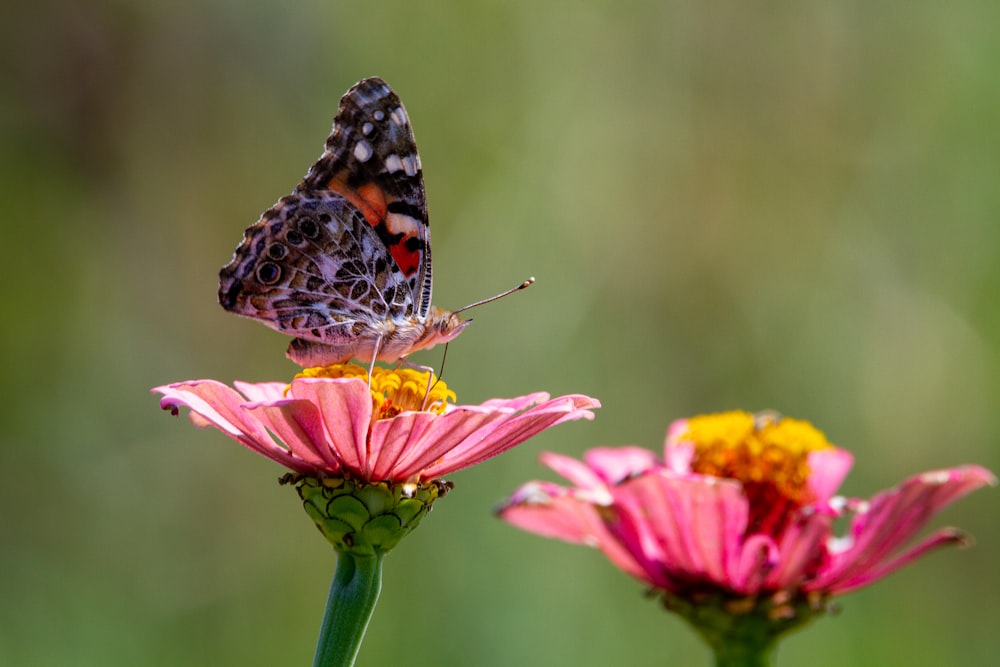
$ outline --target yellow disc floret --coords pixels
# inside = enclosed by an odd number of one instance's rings
[[[408,368],[387,369],[379,367],[374,367],[369,385],[373,402],[373,419],[387,419],[407,411],[427,411],[442,415],[449,401],[453,403],[456,399],[455,393],[447,388],[446,384],[431,373]],[[355,378],[368,381],[368,373],[366,369],[353,364],[337,364],[331,366],[307,368],[295,377],[316,378]]]
[[[811,500],[807,483],[810,472],[808,462],[810,452],[833,447],[821,432],[805,421],[782,417],[774,413],[752,413],[735,411],[695,417],[688,420],[686,432],[682,439],[693,446],[694,452],[691,463],[692,472],[737,480],[743,483],[745,492],[751,501],[751,511],[758,523],[757,528],[774,529],[775,510],[808,504]]]

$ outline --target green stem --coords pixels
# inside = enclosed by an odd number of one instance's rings
[[[379,552],[370,556],[362,556],[339,551],[336,571],[331,586],[314,660],[313,667],[350,667],[354,664],[380,592],[383,554]]]
[[[769,667],[773,664],[774,644],[763,646],[739,645],[727,644],[725,645],[715,645],[714,650],[716,667]]]

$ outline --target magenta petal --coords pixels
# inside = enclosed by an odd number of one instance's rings
[[[606,486],[603,479],[584,463],[576,459],[555,453],[543,452],[539,457],[541,462],[561,476],[582,489],[602,489]]]
[[[664,450],[664,455],[665,467],[674,472],[680,474],[690,473],[691,468],[691,462],[694,456],[694,447],[689,443],[681,443],[671,444],[668,437],[668,444]]]
[[[823,555],[832,530],[834,518],[830,513],[816,511],[812,508],[805,508],[786,528],[781,537],[778,547],[779,557],[774,566],[767,574],[764,585],[768,590],[789,590],[800,587],[811,574],[811,570]]]
[[[609,530],[593,502],[578,499],[568,490],[548,482],[529,482],[518,489],[497,512],[500,518],[520,528],[543,536],[598,548],[620,569],[641,580],[650,580],[631,552]]]
[[[755,594],[763,588],[768,576],[780,559],[780,552],[772,537],[765,534],[755,534],[745,539],[735,569],[731,574],[731,589],[744,594]]]
[[[587,544],[594,546],[592,537],[593,507],[589,502],[582,502],[568,494],[566,489],[550,482],[535,481],[526,483],[517,489],[497,511],[498,517],[520,528],[543,536],[578,544]]]
[[[996,478],[988,471],[978,466],[964,466],[957,468],[929,472],[909,478],[896,488],[877,494],[853,519],[849,533],[850,541],[846,547],[831,554],[830,561],[815,581],[809,584],[808,589],[835,591],[856,588],[861,580],[866,583],[874,580],[873,571],[883,576],[894,569],[886,566],[893,558],[897,550],[920,530],[932,516],[952,502],[982,486],[996,484]],[[905,555],[896,557],[899,564],[913,560]],[[918,550],[926,551],[925,547],[917,546]]]
[[[835,586],[826,590],[833,594],[843,594],[872,583],[908,564],[933,550],[945,546],[968,546],[971,540],[968,535],[954,528],[942,528],[923,539],[916,545],[903,553],[864,572],[852,579],[845,579]]]
[[[584,455],[584,460],[589,468],[596,472],[607,483],[616,483],[657,466],[658,462],[655,455],[649,450],[633,446],[615,448],[607,447],[589,449]]]
[[[816,504],[825,504],[837,491],[853,465],[853,456],[850,452],[837,448],[831,448],[810,452],[808,456],[809,475],[808,484]]]
[[[740,582],[736,581],[741,555],[741,540],[748,521],[748,507],[739,483],[718,478],[692,475],[680,476],[665,470],[645,474],[625,482],[614,489],[615,503],[623,509],[619,536],[629,550],[637,555],[655,585],[673,588],[672,580],[710,582],[738,591]]]

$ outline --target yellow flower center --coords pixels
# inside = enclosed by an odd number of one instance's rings
[[[394,369],[374,367],[370,383],[373,406],[373,419],[388,419],[406,411],[427,411],[442,415],[449,401],[454,403],[456,399],[455,393],[448,389],[447,385],[431,373],[402,367]],[[353,364],[338,364],[330,366],[306,368],[295,378],[357,378],[368,382],[368,373],[366,369]]]
[[[696,473],[739,480],[742,484],[751,506],[751,530],[777,532],[785,527],[789,511],[813,501],[807,483],[810,472],[808,462],[810,452],[833,447],[821,432],[805,421],[782,417],[773,413],[751,414],[747,412],[736,411],[690,418],[686,433],[682,439],[691,443],[695,449],[690,468]]]

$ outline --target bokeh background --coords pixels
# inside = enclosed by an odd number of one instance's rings
[[[320,152],[341,93],[362,76],[384,76],[407,104],[421,149],[434,233],[435,303],[454,308],[537,276],[532,289],[476,311],[475,324],[450,347],[446,375],[462,403],[540,390],[589,393],[604,401],[595,422],[565,425],[475,469],[452,475],[457,488],[386,561],[384,589],[358,665],[705,665],[710,657],[692,633],[595,552],[522,533],[491,518],[492,507],[522,481],[547,476],[535,459],[542,449],[574,454],[604,443],[659,447],[670,419],[708,411],[772,408],[813,422],[858,459],[844,492],[865,496],[925,469],[976,461],[1000,471],[1000,308],[1000,5],[982,2],[834,3],[568,2],[153,2],[43,0],[4,5],[0,107],[3,254],[0,429],[0,663],[11,665],[308,665],[335,558],[273,466],[218,434],[161,413],[149,387],[182,379],[290,379],[282,335],[223,312],[216,303],[217,275],[248,224],[296,183]],[[783,642],[784,665],[992,665],[1000,648],[1000,495],[987,489],[950,508],[935,525],[959,525],[978,537],[975,549],[937,553],[882,583],[842,599],[842,611]],[[416,358],[437,365],[440,349]]]

